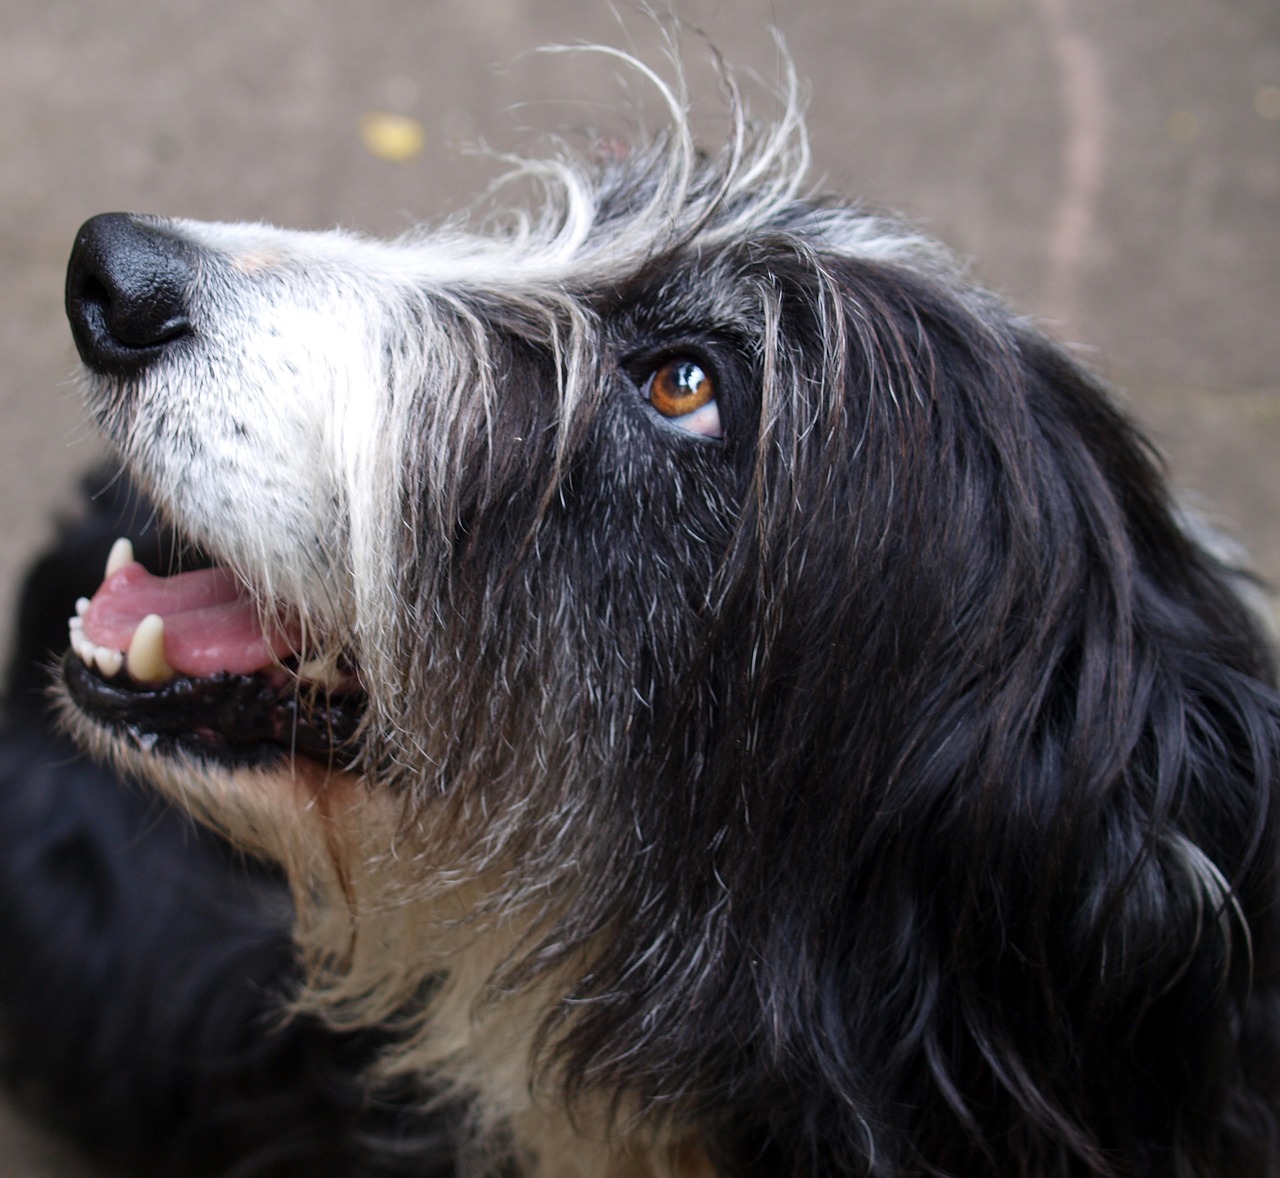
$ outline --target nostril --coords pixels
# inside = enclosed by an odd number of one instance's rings
[[[188,313],[189,293],[194,274],[191,245],[160,227],[124,214],[103,214],[86,222],[77,236],[67,271],[66,306],[75,341],[84,363],[98,371],[121,374],[137,371],[156,360],[170,343],[192,332]]]
[[[140,290],[123,288],[118,284],[110,285],[95,274],[87,273],[79,286],[78,297],[86,309],[117,342],[129,347],[144,348],[161,344],[190,329],[183,302],[178,302],[174,291],[163,289],[163,279],[154,276],[148,285]]]

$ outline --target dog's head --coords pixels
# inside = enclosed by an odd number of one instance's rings
[[[346,891],[339,917],[382,919],[382,934],[327,945],[338,991],[379,1015],[413,996],[465,911],[515,929],[477,979],[507,995],[555,977],[538,1017],[560,1081],[634,1092],[648,1108],[744,1120],[754,1143],[826,1141],[849,1166],[877,1151],[906,1166],[987,1155],[1102,1158],[1133,1124],[1146,1134],[1168,1112],[1151,1093],[1212,1072],[1215,1051],[1244,1069],[1248,975],[1272,987],[1277,715],[1265,646],[1219,565],[1180,526],[1147,448],[1098,384],[1032,326],[968,283],[941,248],[895,221],[804,192],[802,129],[793,120],[702,157],[679,129],[647,150],[527,166],[547,194],[537,211],[482,232],[450,227],[387,244],[339,235],[110,215],[82,228],[69,271],[68,305],[93,411],[127,467],[171,523],[221,569],[159,584],[123,558],[83,621],[66,673],[75,726],[245,840]],[[123,669],[101,616],[138,617],[192,612],[193,654],[170,632]],[[1194,1116],[1216,1117],[1228,1082],[1203,1078]],[[1194,1015],[1176,1050],[1161,1036]]]

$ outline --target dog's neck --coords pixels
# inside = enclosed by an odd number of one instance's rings
[[[512,948],[511,931],[493,930],[491,937],[477,937],[469,946],[457,950],[447,966],[447,980],[433,1005],[428,1044],[433,1059],[431,1069],[462,1089],[478,1094],[480,1123],[509,1128],[522,1172],[530,1178],[714,1178],[715,1170],[696,1139],[678,1130],[644,1128],[629,1134],[624,1126],[641,1120],[623,1115],[610,1119],[614,1093],[606,1092],[577,1101],[570,1112],[553,1093],[540,1094],[541,1085],[532,1067],[535,1035],[559,989],[555,981],[544,982],[478,1010],[475,997],[497,963]]]
[[[597,1140],[585,1134],[587,1127],[579,1119],[567,1117],[561,1109],[530,1110],[516,1118],[514,1124],[517,1146],[528,1173],[539,1178],[715,1178],[715,1170],[701,1146],[691,1140],[645,1144]]]
[[[385,899],[364,908],[359,945],[415,944],[423,957],[403,964],[415,978],[434,976],[442,979],[424,1014],[420,1032],[397,1059],[397,1070],[433,1078],[444,1090],[472,1103],[470,1125],[479,1173],[485,1173],[493,1142],[512,1147],[522,1176],[535,1178],[714,1178],[715,1170],[697,1140],[681,1126],[658,1126],[611,1090],[582,1094],[568,1108],[556,1087],[555,1070],[537,1067],[537,1042],[548,1013],[561,1004],[582,961],[543,975],[524,987],[495,991],[493,981],[530,940],[529,918],[493,913],[491,882],[476,877],[435,894],[395,903]],[[341,924],[344,907],[336,876],[327,912]],[[347,861],[374,873],[381,856],[353,854]],[[333,943],[337,933],[321,924],[310,928],[320,944]],[[377,882],[342,876],[343,885],[377,892]],[[407,996],[387,990],[383,1009],[392,1008]],[[373,806],[364,807],[365,832],[376,825]],[[357,977],[371,978],[353,961]]]

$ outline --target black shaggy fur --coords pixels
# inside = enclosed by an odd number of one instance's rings
[[[98,420],[166,513],[257,584],[354,607],[317,615],[364,688],[363,783],[324,778],[308,807],[267,809],[262,825],[366,823],[370,838],[323,842],[338,882],[300,918],[315,1002],[357,1017],[450,1013],[457,1049],[420,1037],[403,1048],[410,1065],[455,1067],[510,1124],[519,1165],[544,1141],[563,1158],[611,1128],[616,1174],[705,1175],[704,1157],[726,1178],[1268,1178],[1280,1174],[1280,707],[1271,647],[1239,594],[1244,580],[1193,538],[1146,443],[1093,376],[906,233],[843,205],[804,203],[781,181],[768,194],[736,148],[703,159],[674,143],[606,164],[589,188],[590,229],[569,261],[527,266],[454,241],[383,272],[385,254],[353,240],[117,217],[86,226],[73,259],[69,303]],[[664,358],[690,356],[715,377],[723,438],[695,437],[656,417],[640,389]],[[113,336],[114,321],[153,320],[155,282],[104,284],[158,258],[184,276],[167,294],[178,330]],[[317,443],[334,409],[396,425],[345,464]],[[85,737],[147,768],[150,747],[98,720],[84,700],[65,709]],[[317,306],[364,325],[378,346],[327,354]],[[191,758],[176,761],[210,811],[243,781]],[[280,963],[283,934],[238,907],[231,944],[252,943]],[[475,987],[450,1009],[449,983],[420,996],[461,944]],[[279,519],[261,526],[265,450]],[[299,874],[322,872],[245,822]],[[331,785],[360,799],[325,811]]]
[[[142,560],[162,569],[170,559],[145,506],[103,474],[85,481],[96,492],[89,510],[30,571],[21,595],[0,745],[0,1075],[25,1110],[78,1145],[96,1163],[129,1178],[391,1178],[453,1175],[451,1118],[409,1112],[408,1091],[374,1093],[361,1077],[381,1044],[377,1036],[334,1033],[310,1018],[285,1014],[300,975],[290,936],[291,901],[275,871],[245,858],[147,791],[90,762],[54,727],[47,705],[50,660],[65,644],[66,619],[77,597],[93,590],[114,537],[129,533]]]
[[[1001,339],[925,279],[848,261],[835,269],[849,338],[842,394],[777,400],[771,435],[808,443],[755,445],[754,431],[727,423],[721,480],[736,481],[741,513],[719,575],[716,629],[695,652],[686,690],[658,700],[621,789],[635,844],[617,830],[607,846],[616,881],[602,910],[616,933],[575,991],[560,1055],[572,1083],[638,1092],[642,1108],[668,1103],[706,1124],[724,1173],[742,1175],[944,1175],[1043,1178],[1272,1175],[1280,1171],[1280,952],[1277,859],[1280,713],[1269,646],[1237,595],[1238,580],[1186,537],[1147,445],[1091,378],[1041,336],[1013,323]],[[776,388],[816,389],[823,299],[811,269],[769,256],[790,351],[777,357]]]

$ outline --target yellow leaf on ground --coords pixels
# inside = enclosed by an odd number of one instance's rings
[[[425,143],[425,130],[419,121],[410,117],[389,112],[375,111],[365,115],[361,121],[361,138],[367,150],[377,158],[393,162],[405,162],[420,153]]]

